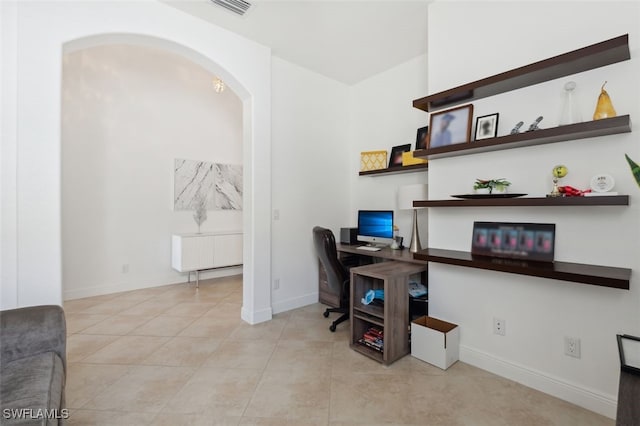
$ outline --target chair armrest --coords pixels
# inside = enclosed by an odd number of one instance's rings
[[[66,372],[66,323],[63,308],[56,305],[44,305],[0,311],[0,339],[2,343],[0,350],[0,360],[2,364],[18,359],[47,352],[53,351],[59,354]]]

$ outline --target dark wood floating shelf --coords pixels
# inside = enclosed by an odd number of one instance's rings
[[[530,262],[522,260],[475,256],[468,252],[430,248],[413,254],[415,259],[426,261],[473,268],[497,271],[544,278],[629,290],[630,286],[631,269],[574,263],[564,262]]]
[[[415,151],[414,157],[432,159],[459,156],[515,148],[539,145],[609,135],[631,132],[631,122],[629,114],[616,117],[556,127],[529,132],[507,135],[499,137],[428,149]]]
[[[417,200],[413,202],[414,207],[489,207],[496,206],[500,207],[519,206],[579,206],[625,206],[629,205],[629,195],[612,195],[610,196],[572,197],[531,197],[509,198],[460,199],[434,200]]]
[[[422,171],[426,171],[428,168],[428,163],[422,163],[424,164],[419,164],[404,166],[392,167],[383,169],[364,171],[359,172],[359,176],[364,176],[387,175],[405,173],[411,172]]]
[[[413,101],[413,107],[429,112],[465,102],[469,102],[491,96],[597,68],[630,59],[630,53],[627,34],[547,59],[489,77],[419,99]]]

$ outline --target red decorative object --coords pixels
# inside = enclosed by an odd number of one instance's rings
[[[559,186],[558,189],[562,196],[569,197],[580,196],[584,196],[585,193],[590,193],[592,189],[583,190],[585,191],[581,190],[575,188],[571,186],[566,185],[564,186]]]

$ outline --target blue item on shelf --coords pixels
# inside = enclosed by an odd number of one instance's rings
[[[411,281],[408,286],[408,290],[409,294],[413,297],[419,297],[427,294],[428,292],[427,288],[421,283]]]
[[[366,305],[370,304],[374,299],[377,299],[384,300],[384,290],[380,289],[378,290],[368,290],[365,294],[364,298],[361,299],[361,302]]]

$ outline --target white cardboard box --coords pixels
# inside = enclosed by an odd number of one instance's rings
[[[459,327],[455,324],[449,323],[432,317],[424,316],[412,321],[411,326],[411,355],[415,357],[445,370],[459,359]]]

